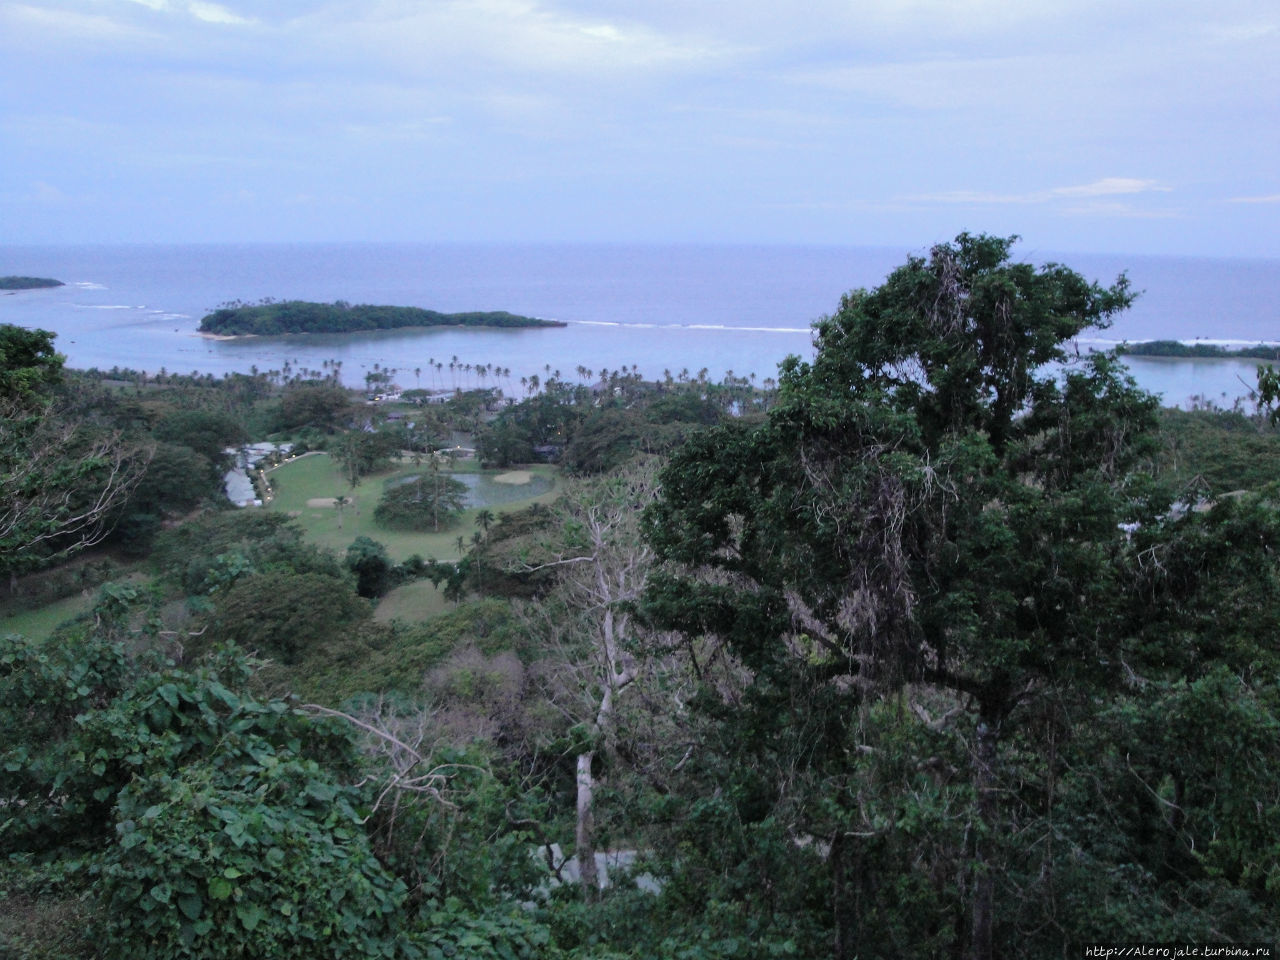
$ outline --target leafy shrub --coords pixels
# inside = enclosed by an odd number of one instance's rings
[[[151,958],[192,957],[364,957],[389,955],[394,915],[404,900],[405,887],[386,873],[371,852],[355,807],[355,790],[337,784],[318,764],[247,741],[242,749],[151,778],[135,780],[120,794],[117,804],[117,843],[109,848],[102,874],[107,907],[106,940],[119,946],[119,956]]]
[[[356,591],[362,597],[371,599],[383,596],[395,583],[395,569],[384,545],[364,535],[357,537],[347,549],[345,561],[346,568],[356,575],[357,580]]]
[[[219,599],[206,642],[227,642],[293,663],[298,662],[309,649],[350,631],[352,627],[368,619],[372,611],[368,604],[358,596],[347,581],[315,573],[299,574],[273,572],[240,578]]]

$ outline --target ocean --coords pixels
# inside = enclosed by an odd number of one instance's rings
[[[924,249],[729,245],[457,245],[368,244],[0,246],[0,274],[57,277],[66,287],[0,295],[0,322],[53,330],[70,366],[220,374],[281,369],[326,371],[338,360],[344,382],[359,387],[374,368],[391,369],[402,388],[495,385],[520,396],[530,375],[572,378],[632,367],[651,380],[683,372],[771,378],[786,355],[811,356],[811,322],[837,308],[843,292],[880,283],[891,269]],[[1050,253],[1018,246],[1014,256],[1034,262],[1059,261],[1104,284],[1124,270],[1141,295],[1133,308],[1083,346],[1106,347],[1123,340],[1172,339],[1248,344],[1280,341],[1280,261]],[[422,306],[443,311],[500,310],[564,321],[568,327],[524,330],[436,329],[410,332],[216,341],[195,334],[201,317],[225,301],[267,298]],[[1180,406],[1199,396],[1228,406],[1254,384],[1255,361],[1128,359],[1138,383]],[[511,371],[480,379],[476,366]]]

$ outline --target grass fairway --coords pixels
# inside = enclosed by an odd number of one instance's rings
[[[333,460],[325,453],[296,458],[269,474],[276,494],[267,509],[294,515],[306,532],[309,541],[342,554],[357,536],[364,535],[383,544],[394,561],[402,561],[415,554],[440,560],[458,560],[457,536],[469,542],[475,527],[476,509],[466,510],[457,524],[438,533],[421,533],[391,530],[380,526],[374,521],[374,512],[387,480],[398,475],[415,472],[414,468],[402,466],[364,478],[354,491],[349,488]],[[496,516],[506,509],[519,509],[535,501],[548,502],[557,495],[554,487],[542,495],[491,509]],[[309,501],[329,501],[340,495],[350,496],[355,502],[340,511],[332,506],[310,505]],[[549,478],[555,477],[551,467],[533,467],[533,472]],[[455,472],[477,472],[475,464],[461,463]]]

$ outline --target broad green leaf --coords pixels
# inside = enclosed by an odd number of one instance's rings
[[[203,901],[197,896],[185,896],[179,898],[177,902],[180,909],[189,919],[194,920],[199,918],[203,910]]]
[[[235,912],[244,928],[249,931],[253,931],[258,925],[263,918],[262,910],[255,904],[251,903],[241,903],[236,905]]]

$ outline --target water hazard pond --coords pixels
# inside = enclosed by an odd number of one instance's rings
[[[517,471],[501,473],[450,473],[444,474],[464,484],[468,489],[466,503],[467,508],[494,507],[532,499],[550,490],[553,483],[551,478],[537,474]],[[420,474],[411,475],[396,478],[391,482],[398,485],[414,482]],[[422,478],[427,479],[430,474],[422,473]]]

